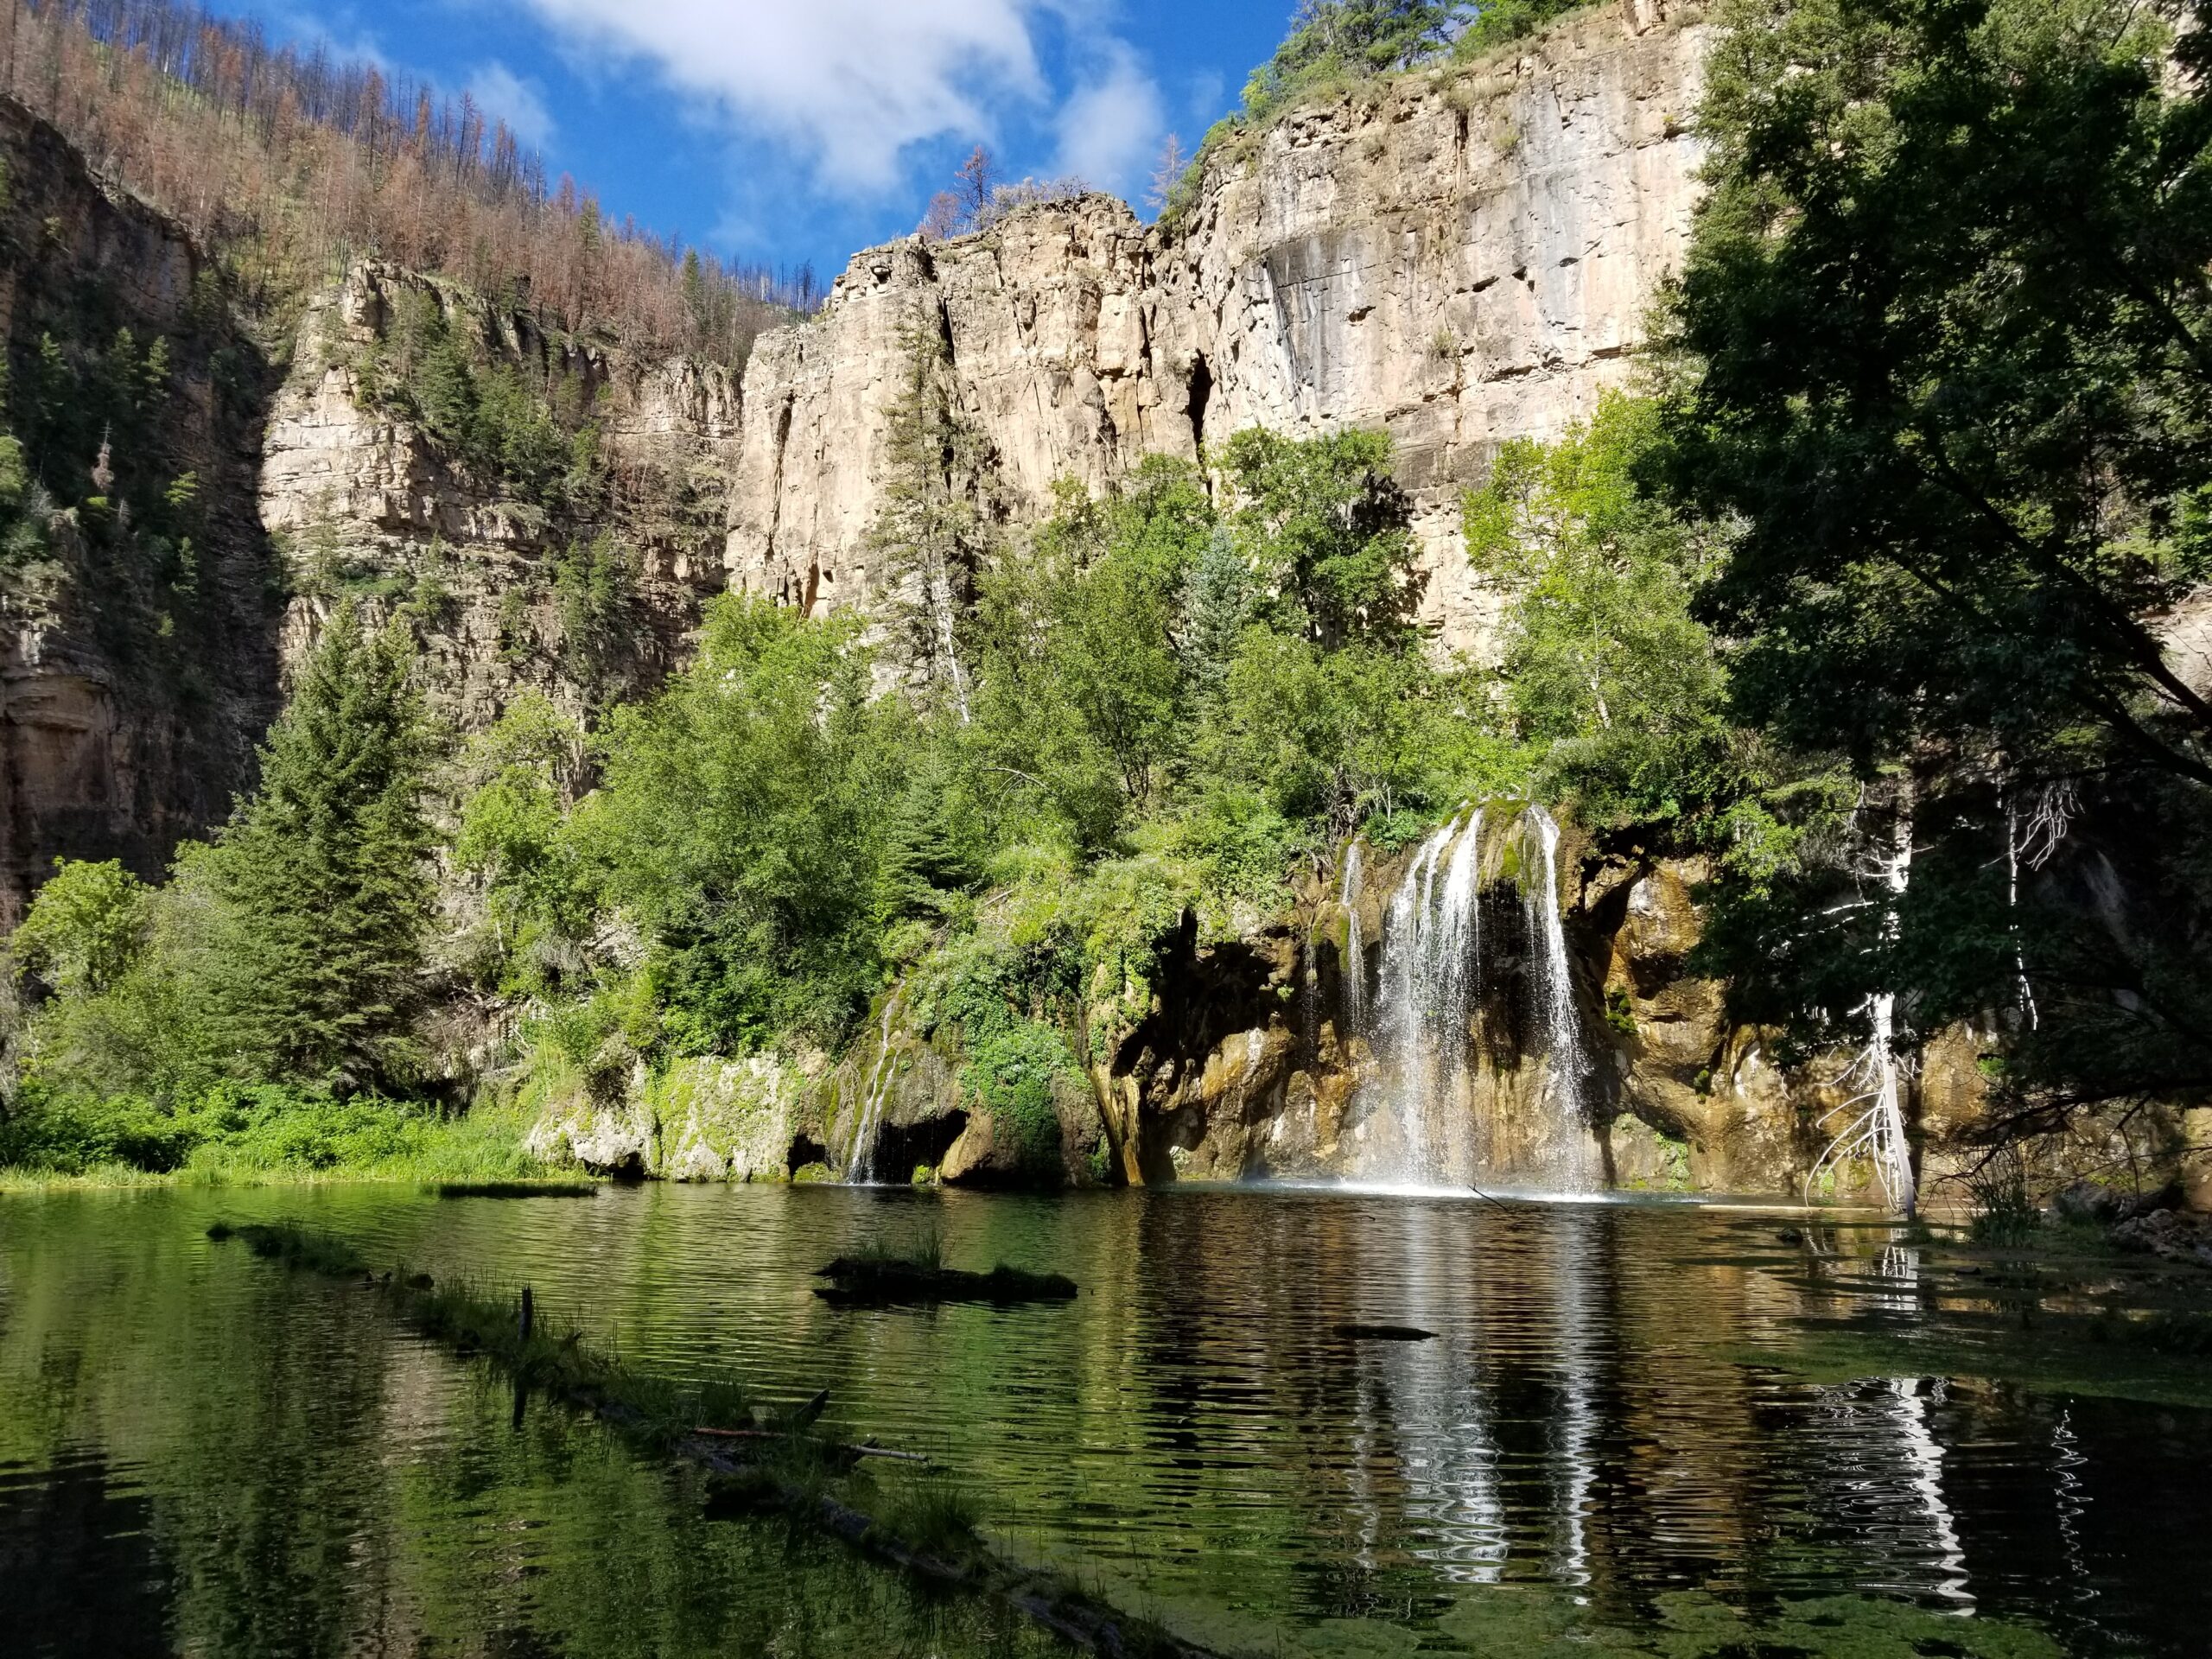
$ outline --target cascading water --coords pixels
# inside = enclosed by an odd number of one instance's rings
[[[1589,1073],[1557,891],[1559,827],[1546,811],[1534,807],[1493,823],[1479,810],[1455,817],[1417,849],[1385,906],[1380,966],[1371,1007],[1362,964],[1359,910],[1363,868],[1358,843],[1348,854],[1343,901],[1349,913],[1343,1039],[1367,1043],[1357,1137],[1360,1174],[1423,1185],[1503,1175],[1573,1191],[1590,1185],[1594,1160],[1586,1098]],[[1522,888],[1491,960],[1483,924],[1486,874],[1491,892],[1510,880]],[[1538,1039],[1524,1057],[1522,1031]]]
[[[869,1075],[863,1096],[861,1113],[847,1160],[845,1178],[848,1182],[865,1184],[875,1181],[875,1160],[880,1134],[882,1116],[894,1073],[892,1029],[899,1002],[896,996],[887,1000],[877,1060]]]
[[[1531,806],[1526,815],[1536,830],[1541,857],[1541,876],[1531,898],[1543,950],[1541,1001],[1547,1035],[1548,1084],[1554,1123],[1560,1133],[1554,1144],[1555,1176],[1578,1185],[1588,1185],[1591,1145],[1585,1133],[1590,1121],[1585,1093],[1590,1062],[1583,1043],[1558,894],[1557,849],[1560,833],[1556,821],[1541,806]]]
[[[1366,1007],[1366,972],[1359,906],[1363,893],[1362,844],[1354,839],[1346,855],[1342,903],[1348,914],[1347,941],[1341,974],[1346,1016],[1346,1037],[1364,1028]]]

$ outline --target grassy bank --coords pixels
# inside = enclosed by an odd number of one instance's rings
[[[520,1112],[486,1107],[456,1117],[381,1103],[301,1102],[290,1097],[160,1120],[162,1143],[151,1148],[127,1120],[88,1126],[70,1146],[27,1148],[35,1155],[0,1166],[0,1192],[182,1185],[212,1187],[340,1183],[404,1183],[446,1186],[502,1186],[563,1173],[526,1151],[527,1117]]]

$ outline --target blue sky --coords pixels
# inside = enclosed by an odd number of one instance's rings
[[[541,149],[552,178],[570,172],[613,213],[749,263],[813,264],[826,283],[855,250],[907,232],[975,143],[988,143],[1007,177],[1077,175],[1142,205],[1155,156],[1170,130],[1193,147],[1208,125],[1234,105],[1245,76],[1285,33],[1291,0],[213,0],[211,10],[258,18],[275,40],[316,41],[473,94]]]

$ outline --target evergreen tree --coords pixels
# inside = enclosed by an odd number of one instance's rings
[[[211,855],[207,875],[223,911],[219,995],[229,1042],[247,1068],[270,1076],[359,1087],[404,1084],[416,1054],[410,1032],[423,966],[423,935],[431,901],[430,831],[423,810],[431,749],[408,645],[397,632],[369,632],[351,605],[340,607],[302,668],[290,702],[262,749],[260,791],[242,805]]]

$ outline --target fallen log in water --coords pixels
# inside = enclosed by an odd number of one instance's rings
[[[577,1332],[557,1332],[541,1314],[524,1320],[520,1300],[494,1300],[401,1268],[373,1274],[345,1242],[288,1224],[217,1225],[207,1230],[211,1240],[240,1239],[257,1256],[357,1283],[385,1297],[398,1315],[420,1332],[504,1370],[522,1393],[535,1392],[608,1422],[640,1442],[710,1470],[738,1506],[773,1509],[835,1536],[880,1562],[944,1587],[993,1599],[1083,1650],[1113,1659],[1220,1659],[1145,1620],[1125,1617],[1063,1577],[1020,1566],[995,1554],[965,1519],[951,1529],[934,1528],[937,1547],[927,1547],[830,1490],[864,1459],[926,1463],[919,1455],[823,1440],[811,1427],[828,1404],[826,1390],[792,1409],[765,1416],[767,1427],[723,1427],[755,1415],[744,1390],[732,1380],[713,1379],[685,1388],[626,1370],[587,1347]],[[955,1276],[987,1281],[1002,1275],[1057,1286],[1043,1294],[1061,1300],[1077,1294],[1071,1281],[1001,1269],[996,1274]],[[855,1475],[858,1496],[875,1490]]]
[[[483,1183],[457,1182],[439,1183],[434,1190],[440,1199],[483,1198],[502,1199],[592,1198],[599,1190],[598,1184],[587,1181],[518,1181]]]
[[[968,1302],[1002,1306],[1074,1300],[1079,1293],[1075,1282],[1060,1274],[1033,1274],[1000,1264],[986,1274],[944,1268],[924,1262],[900,1258],[865,1255],[837,1258],[817,1273],[833,1282],[816,1289],[817,1295],[838,1305],[874,1306]]]
[[[1336,1336],[1355,1341],[1384,1341],[1421,1342],[1433,1339],[1437,1333],[1422,1328],[1407,1325],[1349,1322],[1337,1324],[1333,1328]]]

